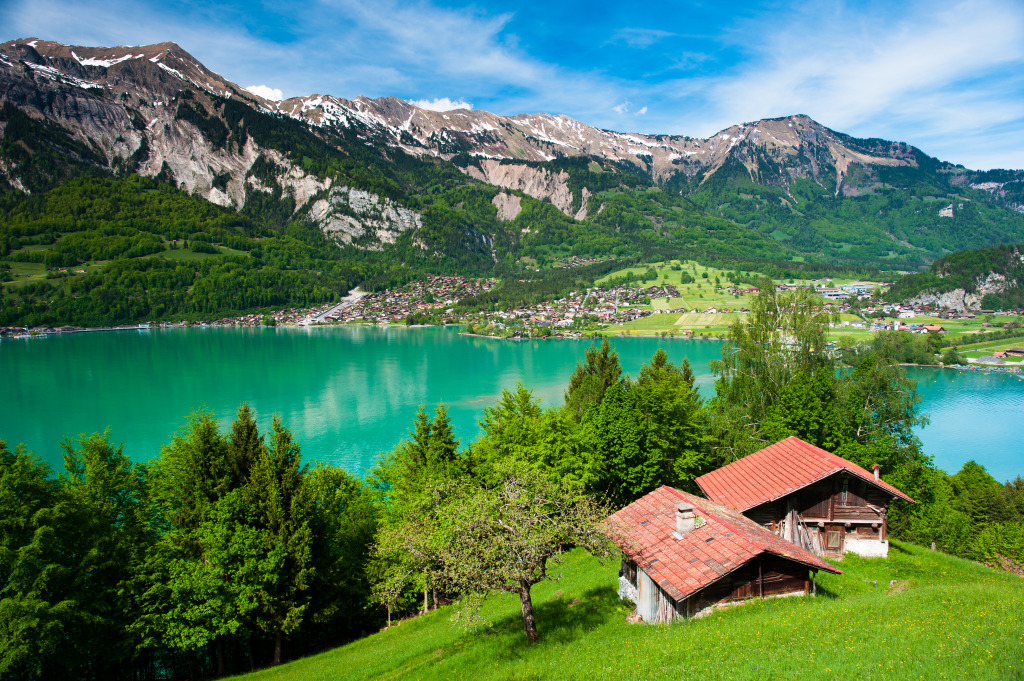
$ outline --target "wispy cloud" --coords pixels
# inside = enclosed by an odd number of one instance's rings
[[[608,42],[611,43],[622,43],[634,48],[647,48],[664,39],[675,35],[674,33],[660,29],[640,28],[623,28],[616,31]]]
[[[263,85],[253,85],[245,87],[245,89],[250,92],[271,101],[279,101],[284,98],[282,90]]]
[[[410,103],[420,108],[440,112],[462,109],[473,109],[473,105],[461,98],[457,100],[452,100],[446,97],[436,99],[410,100]]]
[[[1024,63],[1024,4],[995,0],[972,0],[945,7],[920,3],[896,19],[883,12],[850,16],[846,10],[808,20],[799,18],[751,47],[751,57],[736,74],[705,82],[704,94],[715,106],[707,112],[701,133],[709,133],[730,123],[803,112],[832,127],[857,134],[901,138],[922,145],[944,139],[966,146],[962,140],[1015,120],[1024,121],[1021,74]]]

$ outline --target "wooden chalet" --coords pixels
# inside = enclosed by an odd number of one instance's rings
[[[840,557],[847,551],[866,556],[884,557],[888,556],[887,515],[889,505],[896,497],[912,503],[912,498],[879,478],[879,467],[875,465],[873,474],[858,465],[794,437],[790,437],[696,479],[696,483],[709,498],[738,511],[775,534],[820,556]]]
[[[756,597],[805,595],[813,591],[813,579],[819,569],[838,574],[839,570],[807,551],[783,539],[728,507],[663,485],[612,515],[609,520],[609,533],[624,553],[619,582],[619,596],[637,603],[637,612],[646,623],[666,623],[675,619],[701,616],[716,607]]]

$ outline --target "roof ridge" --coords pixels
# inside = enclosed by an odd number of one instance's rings
[[[838,465],[838,470],[844,470],[858,477],[887,491],[894,491],[904,498],[913,502],[911,498],[894,486],[880,479],[876,479],[867,469],[834,453],[811,444],[795,436],[790,436],[785,439],[794,439],[808,447],[808,451],[825,460],[836,459],[840,462]],[[830,463],[836,464],[835,460]]]

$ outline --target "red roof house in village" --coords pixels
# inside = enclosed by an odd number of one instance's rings
[[[611,534],[624,553],[620,581],[620,596],[634,601],[644,622],[659,623],[702,615],[717,606],[756,597],[808,594],[818,569],[836,573],[841,572],[803,548],[785,540],[725,505],[663,486],[613,514],[609,520]]]
[[[790,437],[696,479],[696,483],[710,499],[734,509],[774,533],[818,555],[841,557],[846,551],[868,556],[888,556],[887,513],[890,502],[897,498],[913,503],[911,498],[895,487],[881,480],[877,465],[872,473],[841,457],[794,437]]]

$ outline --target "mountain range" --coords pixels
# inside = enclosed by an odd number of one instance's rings
[[[150,177],[279,232],[297,222],[315,226],[333,248],[370,273],[396,265],[478,273],[540,267],[568,255],[629,258],[701,257],[913,270],[956,250],[1024,241],[1024,170],[974,171],[935,159],[907,143],[850,137],[800,115],[734,125],[708,138],[616,132],[596,128],[566,116],[542,113],[505,116],[468,108],[434,112],[393,97],[348,99],[318,94],[271,102],[211,71],[177,44],[88,48],[29,38],[0,44],[0,183],[8,216],[29,196],[44,195],[83,175],[109,178]]]

